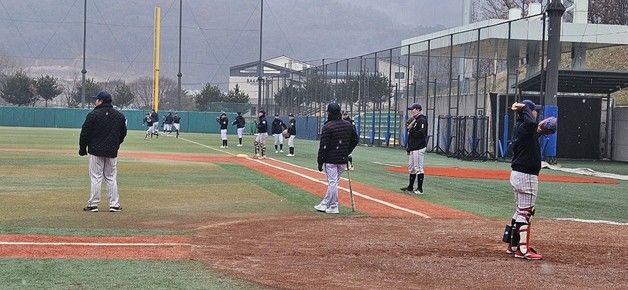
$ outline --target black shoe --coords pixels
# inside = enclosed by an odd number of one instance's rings
[[[402,187],[404,188],[400,188],[401,191],[405,193],[413,193],[413,189],[408,187]]]
[[[122,211],[122,208],[120,207],[110,207],[109,210],[111,212],[118,212]]]
[[[88,206],[82,209],[85,211],[90,212],[97,212],[99,211],[97,206]]]

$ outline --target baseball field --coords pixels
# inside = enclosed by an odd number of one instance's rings
[[[501,233],[513,212],[513,197],[508,180],[509,162],[468,162],[432,154],[426,156],[425,195],[407,195],[398,190],[407,183],[405,151],[396,149],[358,146],[354,152],[355,170],[349,172],[357,209],[351,212],[347,179],[340,183],[341,214],[335,215],[319,213],[313,209],[326,190],[326,177],[316,170],[317,141],[296,140],[296,157],[275,153],[268,138],[268,160],[251,160],[253,136],[245,136],[243,147],[236,147],[236,136],[230,136],[229,148],[221,149],[218,134],[184,134],[179,138],[162,135],[157,139],[144,140],[144,131],[130,131],[121,149],[118,164],[118,184],[123,212],[108,213],[104,184],[100,213],[82,212],[89,194],[88,158],[78,156],[78,129],[0,127],[0,278],[0,289],[182,288],[187,289],[334,288],[575,288],[628,289],[628,181],[580,176],[543,169],[541,173],[536,213],[532,225],[532,243],[545,257],[540,261],[526,261],[506,255]],[[604,172],[628,175],[627,164],[602,161],[559,161],[563,167],[585,167]]]

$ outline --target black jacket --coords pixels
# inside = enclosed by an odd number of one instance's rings
[[[257,129],[257,133],[267,133],[268,131],[268,127],[267,122],[265,116],[263,116],[258,118]]]
[[[177,116],[173,116],[173,123],[175,123],[179,124],[181,119],[180,116],[176,115]]]
[[[514,129],[514,136],[512,141],[513,155],[511,166],[512,170],[528,174],[538,175],[541,167],[541,156],[538,138],[537,128],[538,124],[532,115],[532,111],[527,106],[517,113],[516,123]]]
[[[151,127],[153,124],[153,120],[150,115],[146,115],[144,118],[144,123],[146,123],[147,127]]]
[[[289,120],[288,133],[291,135],[296,135],[296,119],[291,119],[293,120]]]
[[[327,163],[332,164],[347,164],[348,160],[348,155],[351,154],[354,149],[357,145],[359,140],[357,133],[354,126],[350,122],[338,119],[327,121],[322,128],[321,136],[317,160],[319,164]]]
[[[153,123],[158,122],[159,122],[159,116],[157,112],[153,112],[150,114],[151,120],[152,118]]]
[[[172,115],[171,116],[170,114],[166,116],[164,122],[164,124],[173,124],[174,119]]]
[[[224,117],[217,117],[216,120],[220,125],[220,129],[222,130],[226,130],[228,126],[228,119],[225,115]]]
[[[421,150],[427,146],[427,136],[428,124],[426,116],[422,114],[419,114],[415,117],[411,117],[406,123],[406,127],[408,130],[408,140],[406,148],[406,151],[409,152],[417,150]]]
[[[231,124],[237,126],[237,128],[244,128],[246,123],[244,117],[240,116],[242,115],[237,115],[239,116],[236,116],[235,121]]]
[[[88,153],[96,156],[113,158],[117,157],[119,148],[127,134],[127,130],[125,122],[126,120],[123,114],[114,109],[111,104],[101,104],[88,114],[82,126],[79,142],[79,148],[81,152],[87,149]]]
[[[279,118],[275,118],[272,123],[272,134],[280,134],[284,131],[283,130],[287,128],[284,122],[280,119]]]

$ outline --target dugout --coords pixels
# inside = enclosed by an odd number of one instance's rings
[[[558,158],[594,159],[610,158],[613,139],[612,133],[613,107],[614,107],[612,94],[618,91],[628,87],[628,71],[563,70],[559,70],[558,79],[558,95],[557,104],[559,109],[558,118],[559,129],[557,134],[556,153]],[[509,121],[510,129],[514,120],[514,114],[507,108],[516,100],[530,99],[539,104],[543,104],[541,96],[543,95],[545,88],[544,84],[545,72],[540,72],[521,81],[516,87],[519,91],[519,95],[491,95],[490,99],[493,116],[499,116],[503,124]],[[497,132],[500,141],[499,146],[503,148],[508,148],[511,132],[507,131],[504,136],[504,126],[496,127],[496,122],[492,122],[491,126],[492,132]],[[498,101],[500,105],[500,111],[496,112]],[[504,151],[509,154],[509,149]]]

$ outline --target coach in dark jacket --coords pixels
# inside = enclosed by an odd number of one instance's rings
[[[87,115],[81,130],[79,144],[79,155],[83,156],[89,154],[89,171],[91,182],[91,186],[90,197],[84,210],[91,212],[98,212],[98,203],[100,200],[100,193],[102,180],[104,175],[107,182],[109,199],[109,210],[112,212],[117,212],[121,210],[117,188],[117,156],[120,145],[124,140],[127,134],[126,120],[123,114],[114,109],[111,103],[113,99],[109,93],[103,91],[94,97],[96,106],[93,111]]]
[[[411,116],[406,123],[406,128],[408,131],[408,139],[406,149],[409,159],[408,163],[409,177],[409,186],[401,188],[402,191],[410,193],[423,194],[424,168],[424,159],[427,143],[427,136],[428,124],[426,116],[422,112],[422,106],[419,104],[413,104],[407,108],[410,112]],[[417,189],[414,191],[414,185],[415,179],[417,182]]]
[[[348,157],[357,145],[359,140],[354,126],[349,122],[341,119],[341,108],[337,103],[328,104],[327,113],[328,111],[328,119],[325,123],[322,129],[317,161],[318,161],[318,171],[325,171],[328,181],[327,193],[321,202],[315,206],[315,210],[328,213],[339,213],[338,202],[338,182],[342,173],[346,168]]]

